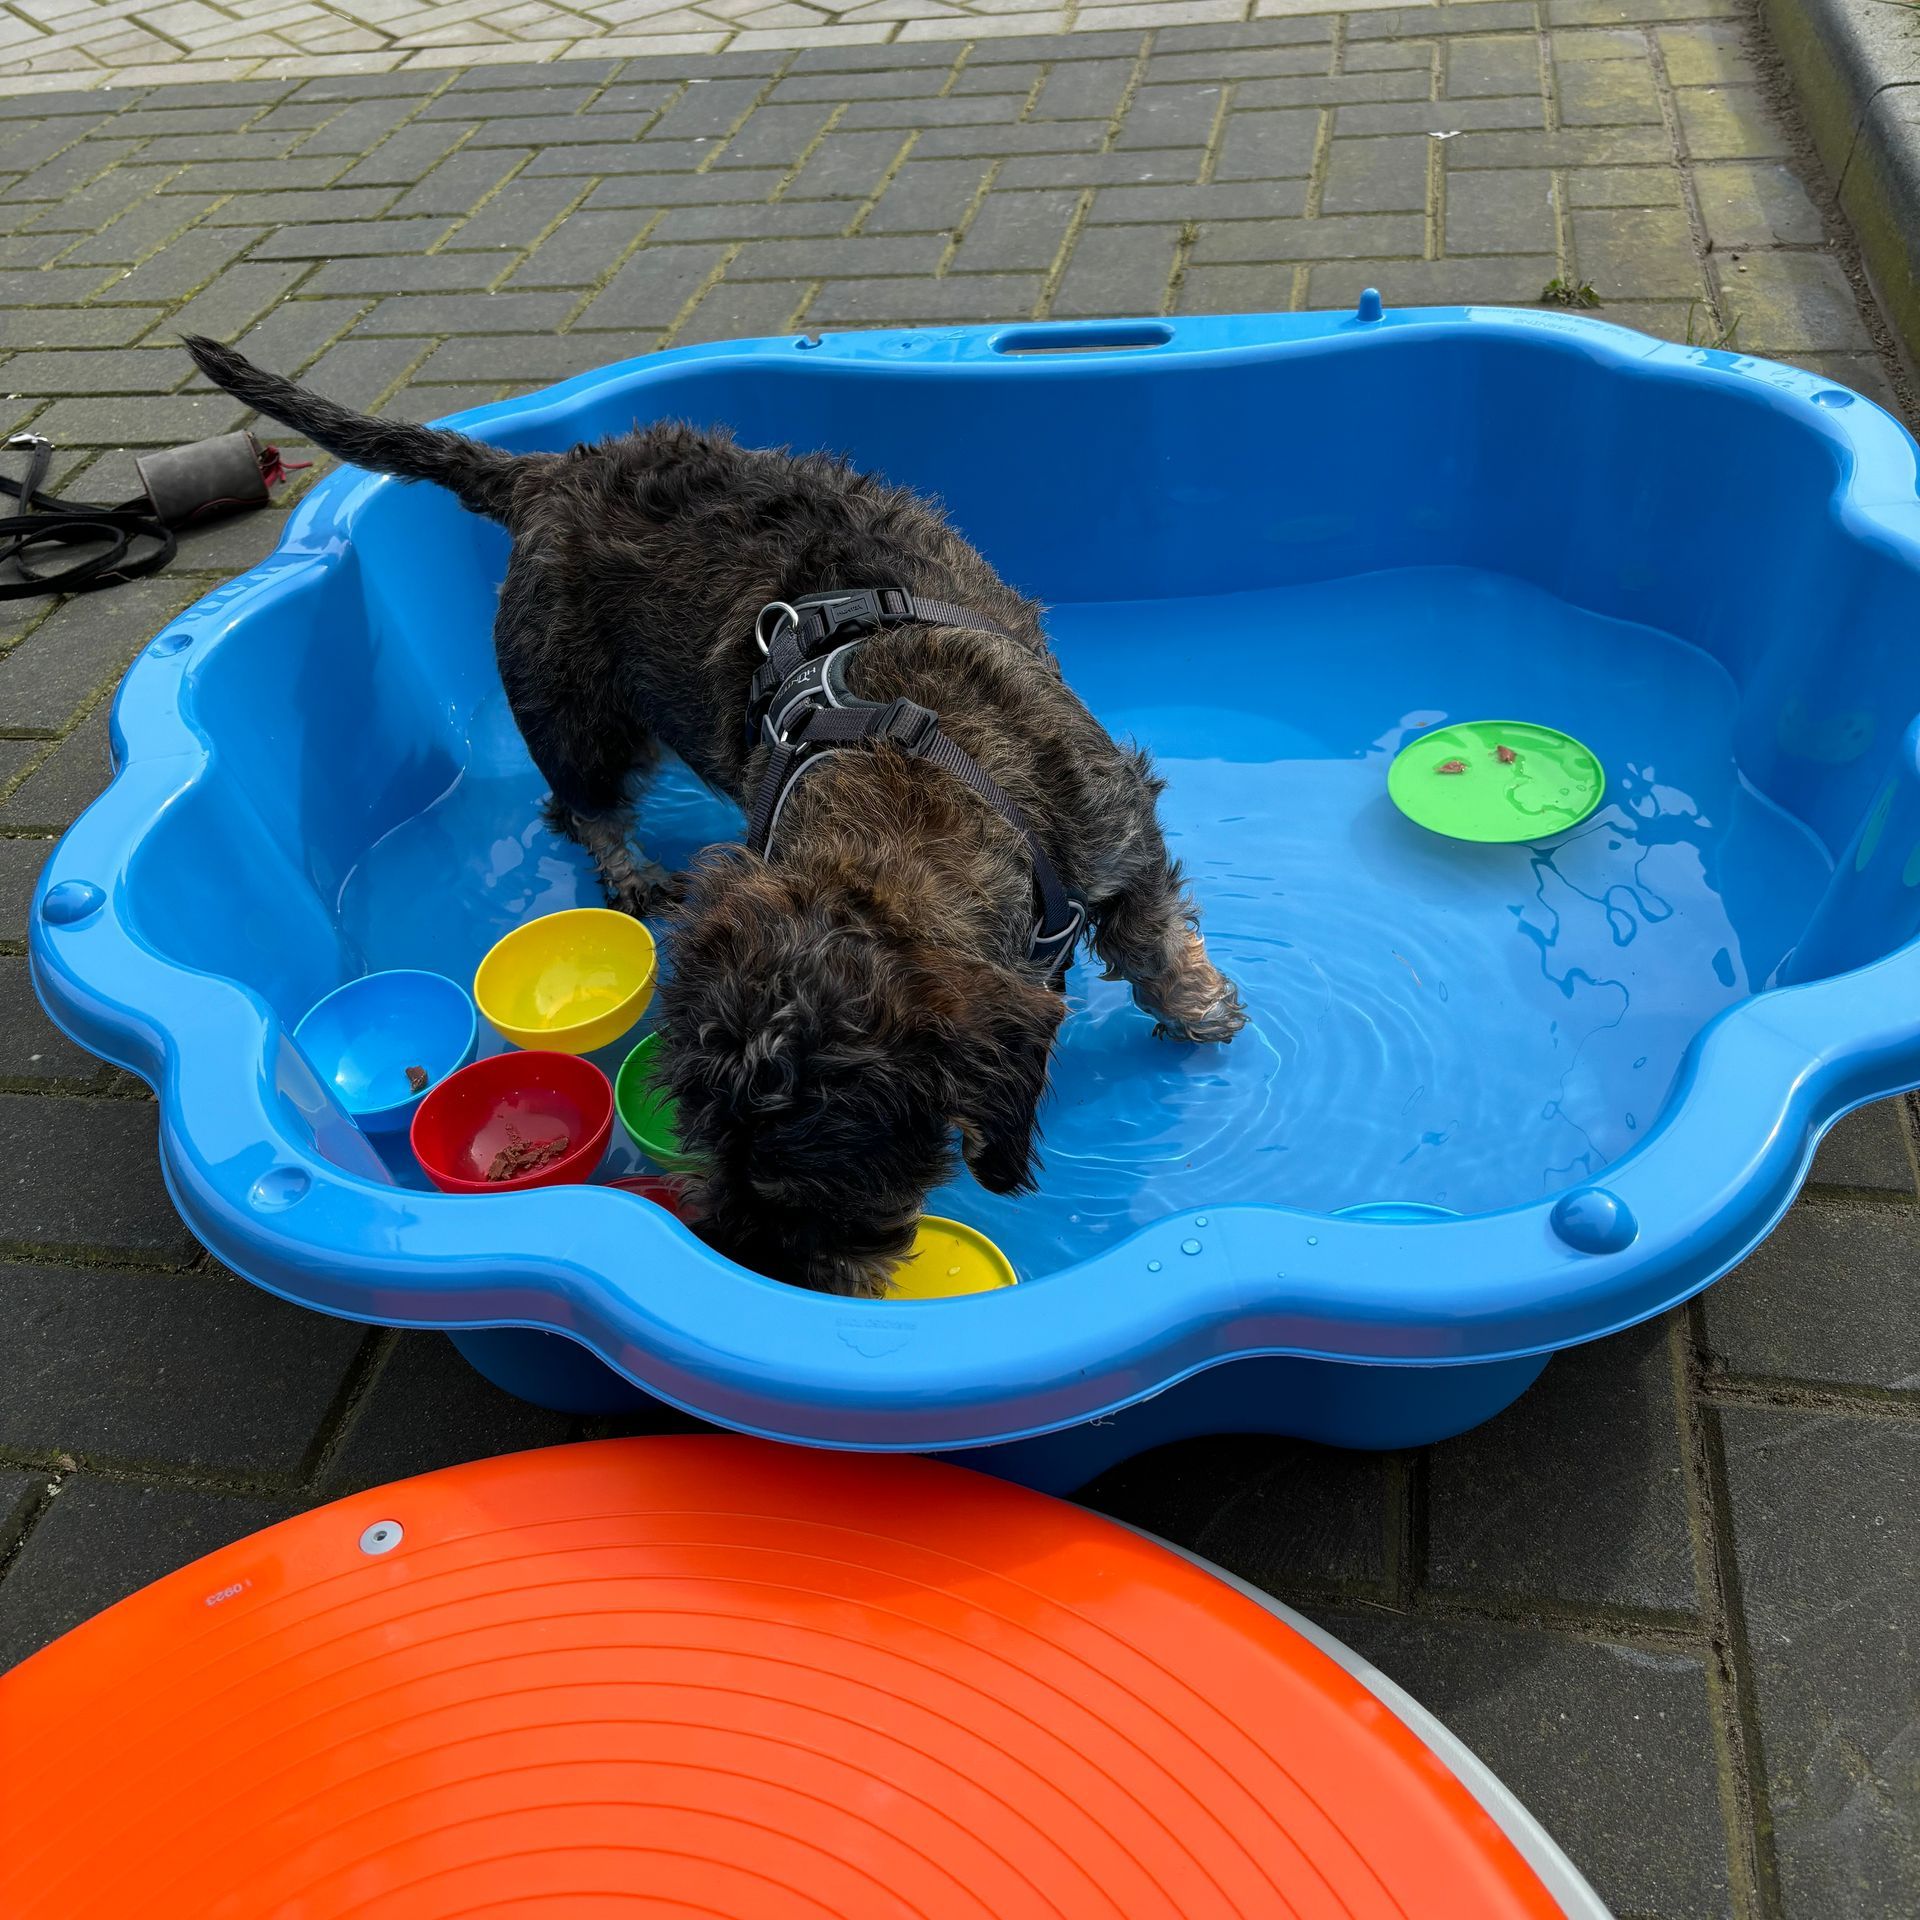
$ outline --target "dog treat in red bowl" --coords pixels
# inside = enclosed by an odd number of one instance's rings
[[[416,1159],[437,1188],[450,1193],[495,1193],[587,1181],[598,1166],[610,1136],[613,1109],[611,1085],[599,1069],[576,1055],[532,1051],[505,1053],[473,1063],[443,1081],[422,1101],[409,1135]]]

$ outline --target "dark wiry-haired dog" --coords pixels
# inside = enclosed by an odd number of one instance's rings
[[[188,340],[195,361],[216,384],[358,467],[441,485],[514,535],[494,636],[504,687],[559,824],[591,853],[612,902],[636,914],[672,899],[676,885],[632,846],[632,795],[664,747],[737,802],[753,794],[766,749],[748,749],[743,724],[762,605],[831,589],[886,585],[967,608],[1015,637],[928,624],[899,627],[865,643],[850,674],[856,697],[917,701],[1011,798],[1090,918],[1096,952],[1167,1032],[1188,1040],[1228,1040],[1245,1020],[1236,992],[1208,960],[1154,812],[1159,787],[1144,755],[1121,750],[1063,684],[1042,639],[1036,606],[1010,590],[929,503],[828,457],[743,449],[723,435],[666,424],[563,454],[513,456],[452,433],[366,418],[327,402],[210,341]],[[719,1248],[757,1270],[830,1292],[877,1294],[907,1249],[926,1194],[951,1174],[953,1134],[980,1183],[1004,1194],[1030,1185],[1035,1115],[1064,1002],[1029,955],[1035,903],[1028,846],[1013,826],[951,773],[887,748],[835,754],[792,788],[774,857],[719,853],[698,864],[671,939],[671,974],[662,986],[665,1068],[686,1145],[703,1159],[704,1230]]]

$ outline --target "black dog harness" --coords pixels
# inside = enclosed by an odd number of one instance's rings
[[[1086,924],[1085,906],[1069,892],[1020,810],[975,761],[941,731],[937,714],[904,698],[883,703],[860,700],[846,690],[845,668],[866,637],[888,628],[922,623],[1014,638],[1006,629],[960,607],[888,587],[806,595],[766,605],[756,622],[755,638],[765,659],[753,677],[745,721],[748,746],[766,741],[771,751],[749,815],[746,843],[757,854],[769,856],[785,804],[800,776],[835,750],[889,743],[954,775],[980,795],[1020,833],[1027,844],[1037,908],[1029,955],[1057,983],[1064,975]]]

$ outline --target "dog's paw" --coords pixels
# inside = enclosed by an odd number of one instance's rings
[[[615,883],[606,888],[609,905],[638,919],[678,906],[684,900],[688,884],[686,875],[672,873],[655,862],[631,862]]]
[[[1217,976],[1222,992],[1213,1002],[1192,1016],[1181,1018],[1162,1010],[1154,1034],[1190,1043],[1227,1043],[1247,1024],[1248,1014],[1233,984],[1222,976]]]

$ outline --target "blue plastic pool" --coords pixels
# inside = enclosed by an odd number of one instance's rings
[[[482,1370],[527,1396],[587,1411],[648,1393],[770,1436],[873,1449],[995,1445],[1004,1470],[1056,1486],[1173,1433],[1257,1426],[1358,1445],[1404,1445],[1470,1426],[1521,1392],[1553,1349],[1641,1320],[1712,1281],[1769,1231],[1839,1113],[1920,1080],[1920,657],[1909,636],[1920,573],[1915,443],[1870,403],[1813,375],[1542,312],[1361,313],[873,334],[699,347],[622,365],[457,423],[515,449],[553,448],[665,414],[730,425],[747,442],[831,447],[944,499],[958,524],[1017,586],[1044,599],[1066,673],[1102,719],[1150,744],[1170,782],[1164,817],[1253,1021],[1227,1050],[1158,1042],[1120,989],[1077,969],[1047,1107],[1041,1192],[1000,1200],[963,1181],[932,1203],[997,1239],[1025,1278],[1013,1292],[923,1305],[849,1303],[778,1286],[725,1263],[657,1208],[588,1187],[465,1200],[420,1191],[395,1147],[369,1148],[287,1037],[323,994],[370,968],[431,968],[461,980],[506,927],[597,896],[580,855],[540,824],[541,789],[504,705],[488,638],[506,538],[438,492],[342,472],[314,490],[275,556],[170,624],[130,671],[115,713],[119,777],[50,861],[32,932],[36,980],[66,1030],[159,1086],[162,1160],[185,1220],[224,1262],[289,1299],[379,1323],[447,1328]],[[1537,845],[1466,845],[1423,832],[1391,807],[1385,771],[1400,746],[1441,721],[1502,716],[1567,729],[1599,754],[1609,785],[1589,820]],[[738,833],[733,810],[670,774],[646,802],[642,837],[666,859]]]

